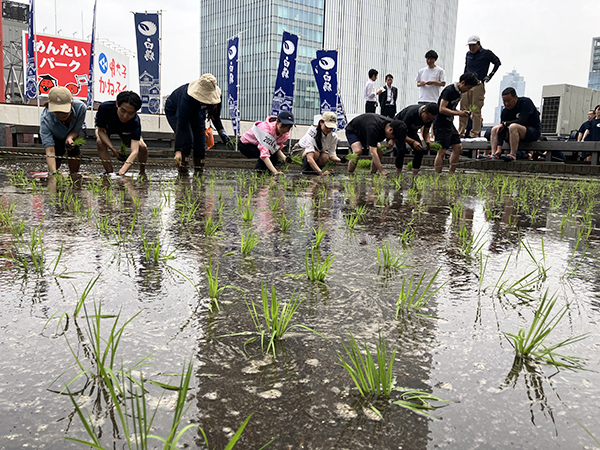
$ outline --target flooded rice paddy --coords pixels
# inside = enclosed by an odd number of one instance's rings
[[[249,171],[208,171],[201,177],[178,177],[173,170],[152,171],[150,181],[132,178],[34,179],[29,173],[36,168],[4,162],[0,174],[0,351],[0,449],[22,448],[70,449],[86,447],[65,437],[91,441],[91,431],[105,448],[135,448],[143,439],[134,419],[145,416],[148,433],[167,439],[177,410],[182,413],[177,433],[191,425],[177,442],[179,448],[206,448],[202,427],[211,448],[224,449],[245,420],[251,417],[235,447],[291,449],[562,448],[600,448],[600,370],[599,217],[600,183],[594,180],[572,180],[471,173],[450,177],[429,175],[380,178],[363,173],[319,179],[299,176],[259,177]],[[397,389],[388,396],[363,398],[338,356],[347,360],[351,332],[364,354],[364,342],[373,353],[381,335],[389,353],[396,351],[392,372]],[[556,302],[550,318],[562,312],[540,349],[573,339],[549,358],[517,357],[509,335],[529,330],[536,312],[551,299]],[[301,300],[286,335],[270,344],[270,334],[256,332],[265,329],[260,287],[285,303]],[[423,415],[395,403],[406,389],[418,389],[441,398]],[[332,263],[322,282],[307,279],[307,264],[320,267],[325,260]],[[425,293],[422,308],[397,303],[403,292]],[[387,247],[398,268],[380,267]],[[188,391],[180,389],[181,377],[192,363]],[[145,415],[136,410],[132,391],[147,409]],[[218,283],[210,299],[208,271]],[[163,448],[163,442],[150,437],[147,448]],[[243,254],[242,243],[258,242]],[[319,226],[324,235],[315,249]]]

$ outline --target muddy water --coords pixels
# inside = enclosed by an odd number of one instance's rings
[[[343,449],[372,448],[580,448],[595,445],[578,421],[598,437],[598,322],[600,311],[598,291],[598,184],[582,181],[518,178],[472,173],[436,181],[426,174],[414,185],[408,176],[397,185],[391,177],[381,184],[365,175],[320,180],[291,176],[284,180],[252,179],[249,172],[209,172],[200,180],[190,177],[178,179],[173,171],[153,172],[149,181],[86,178],[75,183],[42,181],[32,190],[11,176],[23,168],[30,183],[32,167],[4,164],[0,178],[0,201],[5,209],[14,202],[11,224],[24,223],[23,237],[19,241],[6,223],[0,228],[0,249],[5,257],[16,258],[35,228],[43,231],[44,271],[26,270],[10,259],[2,259],[0,306],[1,378],[0,448],[77,448],[63,437],[88,438],[68,396],[59,393],[80,371],[75,356],[89,373],[68,385],[79,405],[90,414],[106,448],[123,448],[123,430],[107,405],[101,385],[93,382],[95,365],[89,353],[88,318],[94,318],[94,305],[102,307],[102,335],[106,338],[118,313],[120,324],[138,314],[124,329],[114,364],[143,372],[145,379],[175,384],[186,360],[195,364],[183,425],[199,424],[207,434],[211,448],[223,448],[241,423],[252,414],[238,448],[257,448],[275,438],[270,448]],[[373,348],[380,333],[397,353],[393,369],[397,387],[422,389],[450,401],[427,417],[404,409],[383,398],[364,402],[337,358],[350,333]],[[591,336],[566,348],[563,353],[583,357],[585,370],[558,369],[532,361],[520,364],[503,332],[513,333],[528,326],[543,293],[556,296],[558,308],[569,303],[570,309],[548,339],[550,344],[588,332]],[[262,351],[258,341],[246,343],[255,329],[244,299],[260,302],[261,282],[275,287],[279,299],[299,294],[304,300],[292,322],[310,327],[326,338],[299,327],[292,328],[276,348],[276,357]],[[424,273],[427,281],[440,268],[433,288],[440,288],[421,312],[431,318],[405,312],[396,317],[396,304],[403,282]],[[319,251],[322,258],[336,256],[324,284],[286,275],[305,273],[305,253],[314,241],[314,227],[327,230]],[[153,434],[167,436],[176,393],[166,390],[155,420]],[[388,241],[409,266],[398,270],[379,269],[376,249]],[[219,309],[209,301],[205,264],[219,265],[219,285],[230,285],[220,294]],[[145,257],[142,236],[149,242],[160,238],[162,254],[174,258],[154,264]],[[261,240],[249,255],[240,255],[240,235],[253,231]],[[526,297],[497,291],[530,274]],[[481,252],[468,254],[460,244],[460,230],[479,241]],[[346,228],[346,216],[363,205],[367,212],[354,230]],[[200,433],[189,430],[179,442],[194,448],[204,448]],[[252,221],[244,221],[236,196],[246,201],[251,190]],[[89,282],[99,276],[76,319],[73,310]],[[217,236],[205,236],[204,219],[223,220]],[[147,384],[149,405],[155,405],[163,390]],[[293,223],[288,231],[281,231],[280,217],[284,213]],[[182,213],[195,199],[199,208],[188,216]],[[78,213],[71,200],[76,196],[81,201]]]

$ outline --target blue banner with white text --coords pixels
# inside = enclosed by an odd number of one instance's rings
[[[318,50],[316,59],[312,60],[311,64],[320,96],[320,110],[321,114],[328,111],[335,112],[338,118],[338,129],[344,129],[346,125],[346,119],[339,92],[337,77],[337,60],[338,54],[336,50],[324,51],[326,50]]]
[[[232,121],[233,131],[235,136],[240,136],[240,115],[238,101],[238,67],[239,45],[239,37],[234,37],[228,41],[228,103],[231,121]]]
[[[160,110],[160,40],[159,17],[159,13],[134,13],[134,18],[136,31],[137,49],[137,54],[139,73],[140,96],[142,100],[141,113],[159,114]]]
[[[34,7],[34,0],[30,0],[29,8],[28,33],[26,61],[26,77],[25,81],[26,87],[26,98],[29,99],[38,97],[38,88],[36,64],[35,51]]]
[[[271,115],[277,115],[282,111],[292,111],[294,90],[295,72],[298,42],[298,36],[287,32],[283,32],[282,45],[280,59],[272,105]]]
[[[93,73],[94,69],[95,49],[96,20],[96,12],[97,0],[94,3],[93,16],[92,31],[90,51],[90,58],[88,74],[88,84],[87,99],[86,104],[88,108],[93,110],[94,94],[94,88]]]

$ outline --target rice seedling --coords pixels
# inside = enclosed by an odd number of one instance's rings
[[[15,263],[17,268],[27,273],[32,272],[42,275],[46,267],[44,262],[45,256],[45,249],[43,243],[43,238],[45,231],[42,227],[44,220],[43,218],[38,226],[30,230],[28,239],[24,239],[21,244],[25,249],[25,251],[17,250],[16,254],[12,257],[6,256],[2,256],[3,259],[9,260]],[[21,225],[16,225],[12,235],[18,236],[14,233],[23,233],[24,222],[21,222]]]
[[[416,234],[414,229],[412,226],[414,219],[414,217],[406,226],[404,230],[402,232],[399,237],[399,241],[401,242],[402,247],[406,250],[414,239]]]
[[[326,230],[322,230],[322,227],[320,223],[318,229],[312,228],[314,232],[315,236],[315,243],[313,244],[313,248],[315,249],[319,249],[322,241],[325,235]]]
[[[194,219],[195,215],[199,208],[200,208],[201,204],[199,200],[195,200],[190,204],[183,203],[179,205],[182,206],[180,213],[180,223],[191,223]]]
[[[247,233],[242,232],[241,237],[241,254],[249,254],[253,249],[259,242],[259,239],[257,235],[251,231]]]
[[[468,256],[479,253],[482,249],[486,242],[482,240],[485,238],[483,230],[481,230],[475,235],[469,232],[466,226],[463,226],[459,232],[459,242],[463,255]]]
[[[220,220],[214,224],[212,217],[211,216],[207,216],[204,223],[205,235],[206,236],[213,236],[217,234],[222,223],[222,219],[218,219]]]
[[[316,255],[312,248],[310,254],[310,262],[309,259],[308,248],[305,253],[305,257],[306,277],[310,280],[321,282],[324,280],[335,258],[333,255],[329,255],[320,263],[321,256],[317,250]]]
[[[279,210],[281,205],[281,198],[275,198],[272,202],[270,206],[271,211],[275,212]]]
[[[363,352],[350,331],[350,340],[347,345],[342,341],[342,345],[349,359],[348,363],[342,355],[338,353],[338,357],[342,365],[350,375],[362,397],[368,397],[372,395],[378,397],[390,397],[396,378],[392,376],[394,362],[396,353],[395,348],[388,357],[388,351],[384,337],[380,333],[378,342],[376,345],[376,357],[374,358],[367,345],[366,340],[364,343],[364,352]],[[375,358],[377,361],[377,366],[375,363]]]
[[[244,222],[250,222],[253,220],[255,212],[250,207],[249,203],[247,203],[244,209],[242,214],[242,218]]]
[[[301,324],[295,324],[291,325],[291,321],[296,312],[304,300],[300,295],[293,292],[289,300],[285,303],[278,300],[274,285],[271,286],[271,294],[270,299],[267,285],[261,281],[261,293],[262,307],[255,304],[252,299],[249,303],[244,296],[245,301],[253,321],[258,336],[252,337],[245,342],[244,348],[250,343],[260,339],[261,348],[266,352],[272,351],[275,358],[276,356],[276,344],[284,338],[286,332],[291,329],[296,327],[305,329],[313,332],[322,337],[322,335],[311,328]]]
[[[164,209],[164,205],[162,201],[161,201],[159,205],[152,207],[151,206],[152,216],[156,218],[160,218],[162,215]]]
[[[165,262],[172,259],[176,259],[173,255],[176,249],[169,252],[167,247],[165,252],[158,236],[150,242],[146,234],[142,233],[141,239],[145,257],[147,261],[152,262],[155,266],[160,262]]]
[[[574,369],[582,367],[582,358],[564,355],[557,352],[559,349],[587,338],[588,334],[583,334],[578,336],[570,337],[555,344],[550,345],[546,345],[547,338],[558,325],[569,309],[569,305],[567,304],[554,313],[554,309],[556,304],[556,295],[548,296],[548,291],[546,291],[541,299],[539,306],[536,310],[531,324],[528,330],[521,329],[515,334],[502,332],[514,348],[517,356],[526,359],[536,359],[554,366]]]
[[[442,145],[438,142],[436,141],[434,142],[430,142],[429,145],[430,150],[437,152],[441,150],[442,149]]]
[[[396,305],[396,317],[398,318],[402,311],[415,311],[417,315],[423,315],[418,312],[425,307],[430,299],[445,285],[447,281],[440,285],[437,289],[433,290],[432,286],[436,279],[441,269],[442,268],[438,268],[422,291],[423,292],[419,292],[421,286],[424,282],[427,271],[426,269],[416,283],[415,282],[414,273],[408,281],[403,277],[401,290]]]
[[[346,228],[350,229],[354,229],[358,223],[366,213],[366,205],[361,205],[363,206],[356,207],[355,211],[349,213],[345,218],[346,224]]]
[[[380,268],[391,269],[389,268],[398,269],[413,267],[410,265],[405,263],[404,258],[407,252],[404,252],[402,255],[398,256],[397,251],[391,249],[391,244],[388,240],[388,242],[382,245],[377,247],[377,257]]]
[[[537,281],[534,277],[536,270],[531,271],[519,279],[511,283],[507,280],[501,281],[506,271],[512,256],[510,254],[502,271],[495,285],[492,290],[491,295],[497,294],[496,295],[501,296],[512,295],[520,299],[527,301],[533,300],[531,293],[535,291],[534,287]],[[489,287],[489,286],[484,289],[484,293]]]
[[[448,403],[449,401],[427,392],[414,389],[398,388],[394,388],[394,391],[401,391],[400,400],[393,401],[392,403],[415,412],[433,418],[437,418],[428,412],[440,408],[429,403],[432,401]]]
[[[141,204],[141,200],[140,198],[136,196],[132,196],[131,199],[134,205],[135,210],[138,211],[140,210]]]
[[[528,254],[536,266],[538,270],[538,276],[540,281],[545,281],[547,277],[548,268],[545,267],[545,252],[543,236],[541,238],[541,246],[542,258],[540,262],[534,255],[532,250],[519,236],[519,246],[525,249]]]
[[[461,202],[456,202],[455,204],[450,207],[451,214],[453,219],[461,219],[464,211],[464,206]]]
[[[292,220],[288,219],[285,213],[283,213],[279,218],[279,222],[281,229],[283,232],[287,232],[291,226],[293,222]]]
[[[5,225],[10,225],[12,222],[12,218],[15,208],[15,201],[11,201],[6,207],[3,202],[0,202],[0,224]]]

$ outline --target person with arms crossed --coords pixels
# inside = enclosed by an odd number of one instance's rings
[[[532,100],[526,97],[518,97],[515,88],[508,87],[502,91],[502,99],[504,106],[501,113],[501,124],[492,128],[491,135],[491,148],[495,156],[509,162],[516,161],[519,142],[533,142],[538,140],[541,135],[541,130],[540,115]],[[502,155],[502,146],[505,140],[508,140],[510,144],[510,154]]]
[[[381,107],[381,115],[392,118],[396,115],[396,107],[397,103],[398,91],[396,87],[392,85],[393,81],[393,77],[391,74],[387,74],[385,80],[385,85],[379,90],[383,91],[379,94],[379,103]]]
[[[381,163],[381,159],[383,152],[378,146],[380,142],[387,140],[387,147],[392,148],[395,141],[400,142],[404,142],[406,135],[406,126],[402,121],[394,120],[384,116],[372,113],[365,113],[354,118],[346,127],[346,137],[351,150],[355,155],[360,156],[363,151],[363,147],[368,147],[372,159],[371,166],[371,173],[379,172],[383,175],[387,175]],[[348,166],[348,172],[353,173],[357,166],[355,162],[350,160]]]
[[[498,69],[501,64],[500,59],[490,50],[484,49],[481,45],[479,36],[473,34],[468,40],[469,50],[466,55],[465,72],[475,73],[481,82],[471,90],[466,93],[462,98],[460,105],[460,110],[470,110],[470,106],[475,109],[471,112],[472,128],[470,132],[470,136],[465,136],[469,115],[464,115],[459,117],[459,133],[461,138],[470,137],[475,138],[480,136],[482,123],[481,116],[482,109],[484,105],[485,91],[485,84],[491,79]],[[490,64],[494,64],[492,71],[488,73]]]
[[[67,162],[71,173],[77,173],[80,167],[81,159],[81,154],[79,146],[75,145],[74,140],[81,134],[85,119],[86,105],[78,100],[73,100],[71,92],[65,87],[55,86],[48,92],[48,103],[42,112],[40,119],[40,136],[45,150],[49,174],[55,174],[62,163],[62,157],[66,153],[69,158]]]
[[[439,98],[438,103],[439,112],[433,123],[433,127],[436,138],[442,147],[438,152],[436,156],[434,165],[436,173],[441,173],[446,150],[451,147],[452,151],[450,158],[449,174],[455,173],[459,158],[462,151],[462,147],[459,135],[453,123],[454,116],[464,117],[468,117],[471,112],[456,109],[461,99],[463,93],[467,92],[476,86],[480,82],[474,73],[465,73],[459,78],[459,82],[450,85],[444,88]]]
[[[412,105],[405,108],[396,115],[394,119],[404,122],[407,128],[407,135],[405,139],[405,144],[398,144],[398,151],[395,162],[396,172],[401,172],[403,165],[405,154],[408,152],[407,145],[411,147],[414,152],[413,165],[412,173],[416,177],[421,166],[423,157],[428,148],[431,141],[430,134],[431,125],[438,113],[439,109],[437,103],[429,103],[424,105]],[[424,148],[418,133],[421,128],[423,129],[423,134]]]
[[[141,136],[141,123],[137,111],[142,107],[142,101],[138,94],[132,91],[124,91],[118,94],[115,102],[107,101],[100,104],[96,116],[96,135],[97,151],[107,174],[112,173],[113,169],[108,150],[110,149],[115,157],[120,160],[126,159],[124,163],[117,175],[124,175],[139,157],[140,167],[140,176],[145,176],[145,167],[148,155],[148,149]],[[113,133],[118,134],[123,144],[130,147],[130,154],[125,158],[113,146],[110,137]]]

